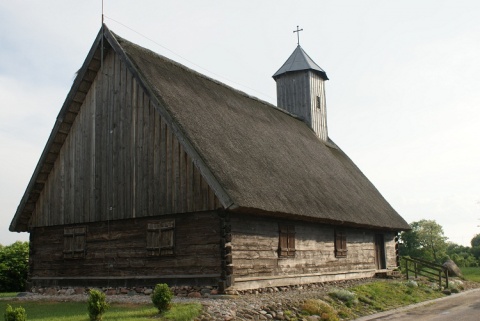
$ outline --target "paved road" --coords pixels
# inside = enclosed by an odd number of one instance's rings
[[[357,319],[357,321],[378,321],[383,320],[408,321],[412,320],[419,321],[480,321],[480,289],[476,289],[458,294],[454,294],[450,296],[439,299],[410,306]]]

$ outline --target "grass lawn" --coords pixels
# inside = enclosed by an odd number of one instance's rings
[[[0,303],[0,315],[4,313],[7,304],[10,304],[13,308],[21,306],[26,310],[27,316],[27,320],[32,321],[89,321],[86,302],[59,302],[29,301],[2,300]],[[156,308],[151,305],[113,304],[103,316],[103,321],[112,321],[116,320],[121,321],[152,320],[150,319],[163,320],[191,320],[201,312],[201,304],[174,304],[171,310],[165,316],[160,317]]]
[[[480,282],[480,267],[464,267],[462,268],[461,269],[462,273],[467,280],[471,281]]]
[[[0,298],[4,298],[17,297],[15,296],[19,293],[15,292],[8,292],[4,293],[0,293]]]
[[[347,290],[354,294],[356,299],[346,302],[331,295],[320,298],[329,304],[336,311],[336,315],[344,320],[350,320],[362,316],[403,306],[419,302],[446,296],[439,291],[434,290],[425,284],[418,283],[418,286],[408,286],[406,281],[390,282],[378,281],[352,287]],[[311,315],[313,311],[309,311],[310,307],[315,305],[315,314],[318,314],[318,307],[321,305],[317,302],[309,302],[311,306],[305,306],[301,307],[306,315]],[[331,320],[339,320],[333,316]]]

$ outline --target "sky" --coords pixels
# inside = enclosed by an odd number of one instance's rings
[[[296,26],[301,27],[300,45],[327,74],[326,92],[329,136],[357,165],[401,216],[409,223],[423,219],[434,220],[442,226],[449,241],[468,246],[472,237],[480,231],[480,21],[480,1],[405,0],[401,1],[367,0],[292,1],[274,0],[214,1],[104,0],[105,23],[112,31],[127,39],[258,98],[276,105],[275,81],[271,78],[297,46]],[[0,244],[6,245],[18,240],[28,240],[28,233],[11,233],[8,229],[77,71],[81,66],[101,26],[101,1],[0,0],[0,157]]]

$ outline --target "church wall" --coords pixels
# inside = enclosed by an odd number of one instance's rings
[[[375,234],[383,234],[385,241],[386,265],[388,269],[396,269],[395,234],[391,232],[386,232],[344,227],[342,229],[346,234],[348,254],[343,258],[336,257],[334,243],[335,226],[316,223],[284,220],[251,216],[231,216],[232,242],[233,288],[242,289],[299,284],[330,281],[355,278],[372,277],[377,270],[377,263],[375,257]],[[295,225],[295,257],[279,257],[279,224]]]
[[[30,267],[29,276],[34,286],[153,286],[161,281],[173,285],[204,285],[217,286],[221,275],[220,252],[221,239],[220,234],[221,226],[218,212],[197,212],[187,214],[165,215],[152,217],[69,225],[65,226],[37,227],[30,234]],[[174,229],[161,230],[165,235],[157,239],[157,243],[150,244],[149,233],[152,233],[151,227],[159,223]],[[72,228],[78,234],[74,237],[71,232]],[[72,241],[73,247],[68,243]]]

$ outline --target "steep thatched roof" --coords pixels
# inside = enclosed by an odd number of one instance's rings
[[[185,67],[125,40],[117,37],[120,44],[153,91],[180,125],[183,131],[232,200],[236,208],[306,217],[339,223],[396,229],[405,229],[409,226],[347,156],[336,145],[323,143],[305,123],[267,103],[250,97],[221,83],[212,80]]]
[[[396,230],[408,229],[409,226],[354,164],[333,142],[325,143],[318,139],[312,130],[300,120],[268,103],[256,99],[121,38],[104,28],[106,45],[120,55],[139,82],[146,90],[163,115],[188,147],[196,164],[201,167],[202,173],[208,173],[207,181],[212,185],[227,210],[280,216],[339,224]],[[95,42],[64,104],[45,149],[10,227],[11,231],[25,231],[36,201],[56,155],[72,123],[66,123],[69,115],[76,113],[94,75],[98,70],[101,32]]]

